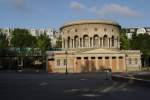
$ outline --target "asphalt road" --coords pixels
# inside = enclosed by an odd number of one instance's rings
[[[57,74],[37,73],[26,73],[4,72],[0,72],[0,100],[145,100],[150,98],[150,88],[143,87],[131,85],[128,84],[130,83],[120,83],[110,80],[105,80],[105,74],[101,73],[97,74],[70,74],[66,75],[62,74]]]

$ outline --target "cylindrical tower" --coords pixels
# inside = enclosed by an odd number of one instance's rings
[[[65,49],[75,50],[78,49],[94,48],[100,48],[115,49],[119,49],[120,47],[119,36],[120,26],[117,22],[108,20],[82,20],[80,21],[76,21],[68,23],[61,27],[60,30],[61,31],[63,35],[62,36],[62,48]]]

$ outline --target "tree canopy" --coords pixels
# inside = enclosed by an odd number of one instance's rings
[[[8,40],[7,35],[3,33],[0,31],[0,49],[3,49],[8,48],[9,41]]]
[[[47,36],[44,32],[44,34],[41,34],[41,35],[37,37],[36,43],[36,47],[40,49],[42,52],[43,53],[47,50],[49,50],[47,49],[51,47],[51,40],[48,36],[48,34]]]
[[[30,34],[28,30],[24,29],[21,29],[17,28],[19,29],[14,29],[14,31],[12,31],[12,36],[11,43],[13,47],[21,48],[34,47],[35,45],[35,41],[36,41],[35,37],[34,37]]]
[[[133,34],[133,37],[131,41],[131,49],[137,50],[141,50],[141,51],[145,57],[148,56],[150,57],[150,35],[146,34],[138,34],[140,35]]]
[[[129,40],[126,35],[124,30],[121,30],[120,33],[120,49],[128,50],[130,48],[130,44]]]

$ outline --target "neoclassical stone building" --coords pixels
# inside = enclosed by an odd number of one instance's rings
[[[50,72],[66,72],[66,71],[74,73],[89,72],[96,72],[101,71],[104,69],[111,69],[113,73],[114,72],[118,72],[131,71],[140,70],[141,66],[141,56],[140,51],[136,50],[120,50],[120,45],[119,34],[121,27],[117,22],[108,20],[84,20],[80,21],[76,21],[68,23],[64,25],[60,28],[60,30],[62,34],[62,51],[60,51],[48,52],[48,57],[47,70]]]

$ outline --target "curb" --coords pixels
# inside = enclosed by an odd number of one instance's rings
[[[127,82],[132,85],[138,85],[150,88],[150,80],[146,80],[135,78],[131,76],[124,76],[116,75],[112,75],[112,80],[122,82]]]

